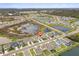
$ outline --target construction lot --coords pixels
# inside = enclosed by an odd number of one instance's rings
[[[72,35],[75,33],[78,33],[78,26],[76,27],[72,25],[73,24],[68,21],[62,20],[64,21],[60,20],[60,17],[59,16],[44,14],[43,13],[39,14],[28,13],[27,15],[13,16],[5,16],[7,17],[2,16],[0,22],[0,48],[1,46],[0,51],[0,55],[5,56],[53,56],[60,55],[60,53],[61,53],[69,49],[71,49],[69,48],[75,46],[79,45],[77,42],[75,42],[72,40],[66,37],[67,36],[69,35],[67,34]],[[73,19],[71,18],[70,17],[68,18],[64,17],[67,19]],[[76,18],[72,18],[74,19]]]

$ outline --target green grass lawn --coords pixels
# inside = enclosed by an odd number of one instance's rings
[[[23,52],[22,51],[17,53],[16,52],[16,56],[24,56]]]
[[[34,49],[32,49],[34,48],[30,49],[30,52],[32,56],[35,56],[36,54]]]
[[[46,49],[47,50],[43,50],[42,54],[46,56],[48,56],[52,53]]]
[[[67,46],[61,45],[61,47],[57,48],[56,51],[60,51],[68,47],[65,47]]]
[[[44,26],[40,26],[40,27],[39,31],[42,32],[44,32],[45,28]]]
[[[15,37],[11,37],[9,38],[13,41],[11,42],[16,42],[18,39]]]
[[[0,32],[0,37],[5,37],[6,35],[5,34]]]

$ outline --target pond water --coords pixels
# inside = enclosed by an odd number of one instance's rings
[[[54,26],[52,27],[61,31],[66,32],[70,30],[70,28],[68,28],[61,26]]]
[[[79,56],[79,47],[76,47],[71,50],[63,53],[62,52],[61,56]]]

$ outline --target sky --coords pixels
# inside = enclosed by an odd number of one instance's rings
[[[0,3],[0,8],[79,8],[79,3]]]

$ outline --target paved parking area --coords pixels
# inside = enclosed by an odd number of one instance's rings
[[[11,42],[10,39],[9,39],[5,37],[0,37],[0,44],[5,44]]]
[[[30,54],[27,48],[26,50],[25,48],[24,53],[25,56],[30,56]]]

